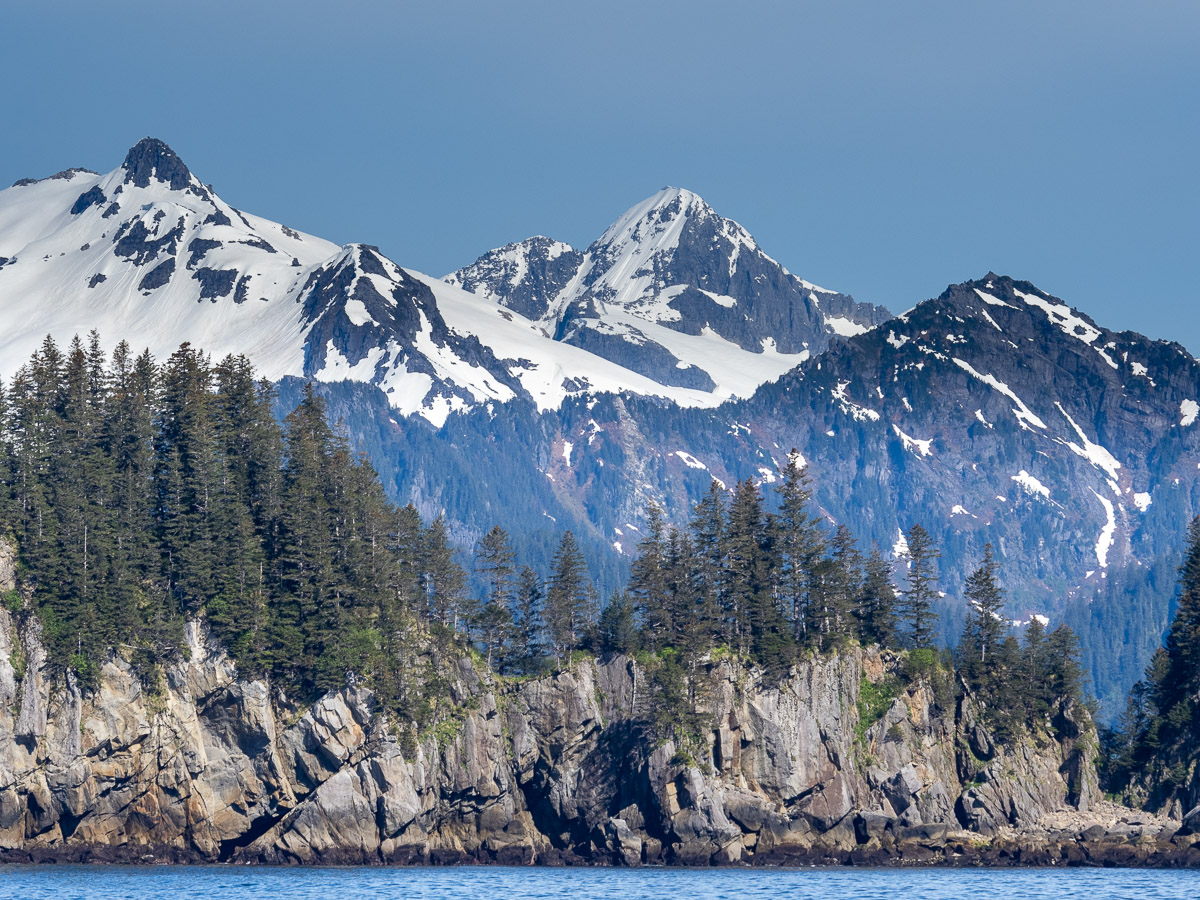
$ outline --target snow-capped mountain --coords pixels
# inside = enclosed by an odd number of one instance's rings
[[[108,344],[122,339],[163,359],[185,340],[214,354],[244,353],[291,398],[302,378],[316,380],[397,499],[415,501],[426,515],[445,513],[464,547],[497,522],[544,550],[564,527],[574,529],[610,588],[637,543],[648,503],[656,503],[679,525],[714,480],[756,479],[767,489],[793,446],[809,463],[816,498],[827,516],[903,559],[899,531],[920,520],[941,544],[946,634],[953,639],[962,582],[988,540],[997,545],[1014,617],[1111,616],[1094,627],[1111,642],[1092,646],[1094,668],[1120,671],[1112,695],[1121,697],[1159,637],[1171,580],[1168,558],[1200,504],[1200,364],[1178,345],[1110,331],[1031,284],[993,275],[952,287],[897,318],[794,277],[759,249],[748,233],[688,192],[669,188],[630,210],[583,252],[541,236],[497,250],[444,280],[403,268],[367,244],[338,245],[238,211],[200,182],[164,143],[146,138],[108,175],[77,169],[0,191],[0,374],[9,376],[50,333],[61,342],[96,329]],[[1114,620],[1131,602],[1144,612],[1135,622]]]
[[[435,449],[409,424],[377,437],[383,467],[401,493],[442,511],[474,540],[501,508],[529,535],[569,527],[622,559],[635,552],[649,503],[659,505],[672,523],[683,524],[714,480],[729,486],[750,477],[770,491],[790,449],[797,448],[809,466],[816,500],[828,520],[849,525],[866,548],[874,541],[904,569],[902,531],[920,521],[940,544],[943,628],[954,641],[963,616],[962,586],[990,541],[1000,562],[1011,617],[1024,621],[1036,614],[1092,634],[1085,648],[1102,696],[1123,698],[1159,639],[1171,593],[1173,561],[1187,523],[1200,509],[1200,364],[1179,345],[1109,330],[1032,284],[993,275],[959,285],[868,332],[842,340],[748,397],[710,409],[685,409],[634,395],[566,398],[556,410],[499,424],[478,411],[448,421]],[[422,470],[389,468],[386,459],[427,459]]]
[[[804,358],[806,352],[780,353],[769,339],[750,354],[703,323],[666,306],[650,316],[650,304],[632,297],[603,321],[589,322],[581,312],[592,296],[611,290],[594,260],[620,255],[639,260],[641,252],[620,228],[594,247],[585,273],[584,257],[562,244],[536,238],[492,256],[497,271],[507,266],[505,297],[474,281],[475,293],[401,267],[367,244],[339,246],[237,210],[204,185],[166,144],[148,137],[131,149],[120,167],[104,175],[77,168],[39,181],[23,180],[0,194],[0,370],[6,375],[22,364],[48,333],[63,341],[96,328],[105,340],[124,339],[163,358],[185,339],[215,354],[245,353],[269,379],[300,375],[322,381],[354,380],[380,386],[396,411],[442,425],[450,412],[521,399],[541,409],[556,408],[567,395],[619,391],[656,396],[687,406],[715,405],[732,394],[744,396]],[[647,336],[633,366],[604,350],[606,333],[634,334],[670,334],[674,354],[656,375],[643,363],[661,344]],[[546,296],[563,294],[570,282],[587,288],[565,304],[562,322],[547,313]],[[716,361],[729,372],[720,389],[692,363],[678,362],[684,358]],[[679,257],[686,242],[656,242],[650,255],[659,260],[668,244]],[[790,332],[779,331],[786,348],[796,343]],[[749,236],[734,229],[743,246]]]
[[[122,166],[105,175],[75,169],[37,182],[23,181],[0,193],[0,367],[6,375],[24,362],[47,333],[62,341],[96,328],[108,341],[124,337],[161,355],[170,353],[185,338],[217,355],[233,352],[247,353],[267,378],[303,372],[303,325],[296,299],[312,267],[338,252],[338,246],[233,209],[199,181],[164,143],[146,138],[130,150]]]
[[[456,284],[533,318],[560,341],[582,347],[660,382],[711,393],[719,397],[744,396],[828,346],[832,335],[855,335],[889,317],[887,311],[801,280],[764,253],[744,227],[717,214],[701,197],[685,189],[665,188],[622,215],[582,253],[561,242],[539,236],[487,253],[473,264],[446,277],[447,283]]]

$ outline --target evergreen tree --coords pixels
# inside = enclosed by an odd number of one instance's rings
[[[424,586],[428,611],[434,620],[451,629],[458,630],[460,617],[464,607],[465,574],[454,558],[454,551],[449,541],[445,516],[438,516],[424,534],[423,558]]]
[[[857,608],[860,624],[860,632],[864,641],[886,647],[895,647],[897,632],[897,620],[896,615],[897,597],[893,582],[891,565],[883,558],[878,546],[874,546],[866,561],[862,590]]]
[[[552,561],[552,569],[546,594],[543,616],[550,636],[553,655],[560,666],[570,650],[579,646],[594,620],[594,590],[587,572],[585,561],[572,532],[568,530],[563,535]]]
[[[602,652],[629,654],[638,649],[640,644],[640,635],[637,626],[635,606],[627,593],[621,592],[613,595],[601,613],[598,624],[599,648]]]
[[[789,453],[787,463],[780,471],[780,485],[775,489],[779,497],[779,509],[773,522],[779,562],[778,576],[780,601],[792,625],[793,638],[802,642],[812,639],[819,629],[814,620],[817,614],[813,608],[815,590],[814,573],[825,552],[825,540],[821,530],[819,518],[810,514],[809,509],[812,493],[805,463],[795,448]]]
[[[514,624],[514,633],[508,666],[526,674],[537,672],[542,668],[543,648],[543,614],[544,594],[541,580],[535,571],[527,566],[522,566],[518,573],[512,608],[512,617]]]
[[[723,627],[721,612],[724,603],[723,590],[724,556],[726,523],[725,490],[714,480],[704,498],[695,506],[690,524],[690,541],[694,558],[695,614],[697,620],[696,627],[709,634],[711,640],[729,643],[731,631]]]
[[[1168,719],[1173,718],[1183,722],[1189,721],[1195,709],[1195,698],[1200,695],[1200,516],[1190,522],[1187,534],[1187,548],[1179,572],[1179,580],[1175,611],[1164,641],[1166,660],[1165,671],[1154,680],[1153,697],[1155,705]]]
[[[1049,661],[1045,627],[1040,619],[1035,616],[1026,627],[1021,653],[1021,660],[1018,674],[1019,682],[1018,690],[1031,719],[1041,720],[1046,716],[1053,701],[1048,683]]]
[[[820,608],[814,611],[819,644],[823,649],[844,643],[853,633],[852,623],[858,612],[857,607],[863,586],[863,560],[850,529],[845,524],[839,524],[830,543],[831,553],[824,565],[822,600]]]
[[[474,624],[484,645],[488,666],[491,666],[493,658],[510,638],[513,627],[511,608],[515,586],[515,556],[507,533],[499,526],[494,526],[476,545],[475,561],[476,573],[482,577],[487,587],[487,594],[481,607],[475,617]]]
[[[932,537],[919,523],[915,523],[909,530],[906,536],[909,554],[909,565],[906,588],[899,605],[907,630],[908,640],[913,648],[932,648],[934,632],[934,621],[933,606],[937,596],[937,560],[940,556]]]
[[[631,567],[627,591],[635,606],[641,626],[642,640],[649,649],[656,650],[669,642],[672,628],[668,603],[666,527],[661,509],[653,504],[648,508],[645,534],[637,547],[637,555]]]
[[[984,549],[984,557],[981,565],[968,576],[964,594],[967,605],[967,619],[963,637],[960,643],[958,657],[959,667],[968,683],[973,689],[987,692],[999,684],[1003,674],[995,657],[998,649],[1008,630],[1006,622],[1001,614],[1004,606],[1004,596],[997,580],[997,565],[993,555],[992,546],[989,542]]]
[[[771,546],[772,530],[764,513],[761,493],[751,478],[738,482],[729,510],[724,557],[726,564],[725,596],[728,607],[726,615],[734,621],[733,633],[738,651],[751,656],[766,667],[777,669],[790,663],[792,643],[789,627],[784,619],[773,591],[773,574]]]

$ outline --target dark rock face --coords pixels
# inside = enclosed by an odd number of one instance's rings
[[[130,149],[122,165],[126,173],[125,182],[144,188],[149,186],[152,179],[164,182],[173,190],[185,190],[191,186],[191,174],[187,167],[174,151],[163,142],[157,139],[146,137]]]
[[[233,291],[238,275],[237,270],[231,269],[218,270],[207,267],[198,268],[191,276],[201,284],[200,300],[209,299],[214,300],[218,298],[227,296]]]
[[[536,321],[544,318],[550,311],[550,304],[568,285],[583,263],[583,254],[567,245],[543,236],[534,236],[521,242],[507,245],[483,255],[472,264],[447,277],[447,281],[472,292],[494,299],[523,316]]]
[[[156,236],[157,232],[151,232],[142,220],[138,219],[122,225],[114,239],[114,253],[140,266],[155,259],[163,252],[173,255],[184,232],[184,223],[181,218],[172,229]]]
[[[710,375],[693,364],[683,366],[673,354],[660,344],[648,339],[643,339],[635,343],[622,336],[587,327],[571,328],[572,319],[567,319],[567,342],[648,377],[661,384],[708,391],[714,390],[716,385]]]
[[[71,215],[78,215],[92,206],[102,204],[106,198],[101,188],[97,185],[87,191],[82,193],[70,209]]]
[[[450,402],[457,397],[466,405],[474,405],[474,398],[467,389],[442,378],[431,355],[443,357],[488,371],[494,381],[518,395],[523,392],[519,382],[475,336],[461,336],[447,327],[429,287],[383,257],[376,247],[350,244],[336,260],[311,272],[300,296],[305,322],[311,323],[306,347],[305,371],[309,376],[318,375],[334,362],[330,348],[347,367],[357,366],[374,351],[378,366],[402,364],[407,372],[423,373],[431,378],[427,396],[439,396]],[[387,285],[386,297],[377,286],[382,282]],[[426,349],[418,349],[418,338]]]
[[[691,372],[650,334],[649,324],[692,335],[712,332],[755,354],[767,347],[786,353],[818,352],[827,346],[835,333],[862,330],[890,317],[884,309],[806,284],[763,253],[743,227],[716,214],[704,201],[690,192],[669,188],[624,215],[582,253],[542,236],[494,250],[445,280],[479,293],[547,326],[557,339],[579,346],[665,384],[711,390],[706,373],[692,366]]]
[[[96,691],[86,696],[49,676],[34,635],[15,636],[7,611],[0,614],[0,859],[127,859],[126,847],[161,859],[301,863],[476,863],[745,864],[952,859],[964,843],[982,844],[956,816],[954,799],[968,789],[956,764],[956,745],[971,708],[941,710],[926,687],[915,686],[858,738],[857,697],[860,683],[885,676],[894,662],[869,650],[808,661],[778,684],[726,663],[710,667],[709,748],[695,764],[680,761],[670,741],[660,745],[644,728],[645,674],[627,657],[581,662],[565,672],[519,684],[499,684],[464,658],[445,671],[458,726],[423,736],[405,750],[367,691],[348,689],[328,694],[306,710],[290,706],[276,685],[242,680],[224,654],[208,645],[199,624],[188,626],[189,659],[170,667],[163,697],[147,699],[130,667],[118,659],[104,665]],[[1048,812],[1083,813],[1095,796],[1094,776],[1073,808],[1060,769],[1078,747],[1052,741],[998,752],[985,777],[993,795],[977,795],[990,820],[1027,829]],[[18,640],[30,662],[20,683],[7,660]]]
[[[195,269],[198,264],[209,251],[220,248],[223,245],[221,241],[209,239],[195,238],[187,246],[188,257],[186,265],[186,269]]]
[[[32,185],[51,180],[70,180],[78,175],[96,175],[97,173],[89,169],[78,167],[74,167],[59,172],[45,178],[23,178],[19,179],[12,184],[12,187],[20,187]]]
[[[170,258],[158,265],[144,276],[139,284],[139,291],[152,291],[168,284],[175,269],[175,258]]]

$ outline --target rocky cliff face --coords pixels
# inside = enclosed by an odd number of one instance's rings
[[[1065,809],[1086,810],[1097,794],[1087,735],[998,749],[968,702],[944,711],[921,681],[898,695],[870,725],[860,717],[861,689],[890,679],[895,660],[869,649],[808,661],[777,684],[725,661],[709,669],[711,728],[691,756],[652,741],[642,723],[649,692],[644,671],[632,659],[586,660],[557,675],[519,683],[496,681],[463,657],[452,674],[443,720],[411,746],[395,738],[396,725],[376,709],[369,690],[347,688],[298,710],[276,685],[241,679],[225,653],[210,646],[199,622],[187,628],[188,658],[168,668],[161,689],[149,694],[127,664],[116,658],[103,668],[96,689],[84,695],[71,677],[49,677],[35,628],[16,633],[11,615],[0,609],[0,859],[245,860],[276,862],[436,862],[771,863],[919,858],[946,852],[948,837],[969,828],[985,837]]]

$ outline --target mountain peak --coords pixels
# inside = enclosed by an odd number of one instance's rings
[[[138,187],[148,187],[153,179],[168,184],[172,190],[182,190],[187,188],[191,181],[191,174],[188,168],[176,153],[164,141],[146,136],[129,150],[122,166],[126,173],[125,183],[132,183]]]

